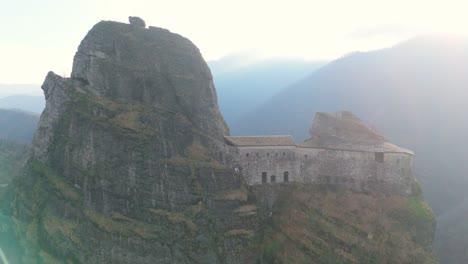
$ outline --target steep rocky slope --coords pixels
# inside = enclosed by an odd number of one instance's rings
[[[18,180],[14,205],[16,217],[23,221],[29,243],[40,245],[39,251],[28,252],[27,262],[32,262],[38,255],[46,263],[56,260],[86,263],[178,263],[240,262],[250,238],[254,234],[257,223],[255,215],[239,216],[235,209],[246,204],[247,196],[241,186],[240,178],[222,165],[222,136],[229,132],[219,112],[211,74],[199,51],[189,40],[163,29],[152,27],[148,29],[131,25],[112,22],[99,22],[88,34],[82,42],[76,54],[70,79],[49,73],[42,87],[47,103],[34,139],[32,155]]]
[[[434,224],[432,212],[419,197],[417,187],[413,193],[414,197],[384,196],[377,193],[354,193],[330,186],[307,186],[285,185],[248,187],[243,182],[241,176],[225,165],[230,151],[222,140],[229,132],[218,109],[211,73],[196,47],[187,39],[160,28],[144,28],[141,23],[131,25],[113,22],[100,22],[92,28],[79,47],[75,56],[71,78],[63,78],[51,72],[42,86],[46,99],[46,105],[33,141],[32,151],[12,191],[11,212],[15,218],[24,252],[22,262],[27,263],[325,263],[333,257],[334,263],[372,263],[375,258],[391,264],[395,258],[401,263],[430,263],[430,245]],[[363,256],[370,256],[368,262],[361,262]],[[349,206],[345,201],[356,202]]]
[[[263,197],[258,201],[266,207],[270,204],[275,204],[270,217],[266,223],[262,240],[262,257],[263,263],[404,263],[437,263],[436,259],[432,256],[431,251],[435,225],[435,219],[432,211],[422,199],[417,183],[413,187],[413,195],[409,197],[374,192],[362,193],[354,192],[343,189],[338,185],[305,185],[293,184],[273,189],[269,186],[257,187],[254,191],[258,198]]]

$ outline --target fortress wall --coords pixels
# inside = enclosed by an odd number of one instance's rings
[[[282,147],[240,147],[235,154],[235,167],[242,168],[242,173],[248,185],[262,184],[262,173],[267,172],[267,183],[271,183],[271,176],[276,175],[276,183],[284,182],[283,174],[287,170],[289,182],[296,182],[337,185],[359,191],[378,189],[389,192],[395,192],[407,194],[411,193],[411,186],[413,177],[412,170],[412,156],[404,153],[384,153],[382,162],[374,152],[366,152],[310,148],[303,148],[290,146]]]
[[[266,171],[267,177],[267,182],[270,183],[272,174],[276,176],[276,182],[280,183],[284,181],[283,175],[286,170],[288,174],[289,181],[295,181],[300,182],[302,179],[298,178],[299,172],[299,164],[296,157],[296,147],[292,146],[280,146],[278,147],[246,147],[238,148],[238,153],[236,153],[237,158],[236,160],[237,166],[242,168],[242,174],[249,185],[262,184],[262,173]]]
[[[407,194],[411,193],[411,186],[413,177],[412,170],[412,156],[404,153],[383,153],[383,161],[377,158],[375,152],[366,152],[305,148],[297,148],[297,155],[299,159],[302,177],[302,182],[308,182],[341,185],[354,190],[362,190],[379,189],[392,193],[397,192]]]
[[[309,182],[337,184],[352,184],[353,182],[364,181],[368,181],[373,177],[382,177],[383,169],[383,164],[375,161],[374,153],[338,150],[303,148],[298,148],[298,151],[303,158],[301,160],[302,173],[305,182]]]
[[[403,194],[411,194],[411,189],[414,179],[413,170],[412,172],[413,164],[413,156],[408,154],[400,153],[385,153],[385,168],[384,166],[385,177],[384,182],[385,180],[386,186],[390,192],[394,192],[397,190]]]

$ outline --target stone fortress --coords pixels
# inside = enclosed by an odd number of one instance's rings
[[[298,145],[294,141],[291,136],[225,136],[225,140],[228,145],[233,146],[235,150],[229,163],[237,172],[242,173],[244,179],[248,185],[272,184],[283,184],[291,182],[335,185],[358,191],[366,191],[378,189],[385,192],[398,193],[405,195],[411,194],[411,187],[414,180],[412,169],[413,152],[390,143],[382,136],[378,134],[367,126],[358,118],[350,112],[344,111],[335,113],[317,113],[310,132],[311,137]]]

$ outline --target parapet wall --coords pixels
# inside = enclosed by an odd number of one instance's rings
[[[411,186],[413,181],[412,162],[412,155],[404,153],[380,153],[329,149],[307,148],[292,146],[262,146],[258,147],[238,147],[231,162],[233,167],[242,173],[247,184],[251,185],[266,184],[278,184],[292,182],[339,185],[353,190],[362,191],[379,189],[383,191],[407,195],[411,194]]]

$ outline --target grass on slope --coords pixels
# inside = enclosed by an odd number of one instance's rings
[[[380,194],[366,194],[347,191],[340,191],[334,192],[321,190],[316,187],[296,186],[290,193],[288,198],[283,202],[278,211],[273,212],[272,219],[272,228],[267,234],[263,249],[263,263],[425,263],[436,263],[430,253],[430,247],[433,235],[435,221],[433,213],[423,200],[416,197],[388,196]]]

